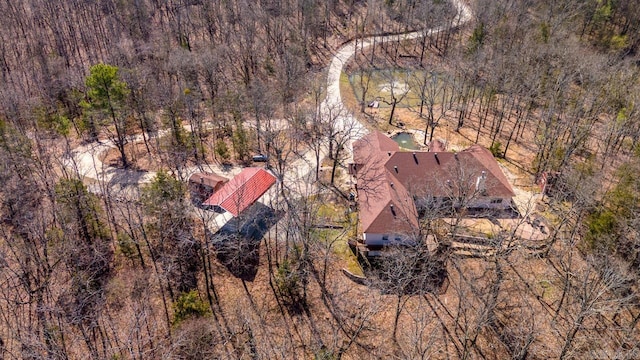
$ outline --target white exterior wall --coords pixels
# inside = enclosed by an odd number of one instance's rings
[[[363,235],[364,243],[368,245],[384,245],[388,244],[388,241],[384,241],[382,240],[383,236],[383,234],[363,233]]]

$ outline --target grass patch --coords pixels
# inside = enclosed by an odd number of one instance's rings
[[[349,109],[359,109],[359,101],[354,95],[353,89],[348,75],[343,71],[340,76],[340,91],[343,104]]]
[[[421,102],[420,95],[420,84],[424,82],[425,75],[429,84],[427,88],[434,86],[430,83],[431,72],[424,70],[390,69],[378,69],[374,70],[356,71],[349,75],[348,78],[354,98],[361,101],[364,89],[366,88],[366,103],[378,99],[380,108],[390,108],[391,96],[391,87],[398,99],[405,93],[403,100],[399,102],[397,106],[406,108],[419,106]],[[444,74],[440,73],[434,73],[438,88],[437,93],[441,93],[441,87],[445,85]],[[436,97],[436,104],[440,102],[441,95]]]
[[[364,276],[364,274],[356,255],[351,250],[348,244],[348,240],[352,237],[355,232],[355,222],[350,221],[356,217],[355,212],[346,217],[345,219],[344,214],[342,218],[346,226],[342,229],[314,229],[313,232],[315,238],[324,245],[331,248],[331,251],[340,259],[344,261],[346,269],[355,275]]]
[[[364,276],[362,269],[355,254],[351,250],[347,242],[356,236],[357,232],[357,213],[347,211],[347,207],[345,203],[330,197],[328,199],[318,195],[309,197],[314,201],[321,203],[317,209],[316,218],[316,224],[336,226],[341,228],[315,228],[311,230],[312,237],[320,245],[326,248],[330,248],[330,251],[343,261],[344,267],[355,275]]]
[[[341,259],[345,260],[346,264],[345,268],[350,272],[355,275],[360,276],[364,276],[364,273],[361,267],[356,255],[352,252],[347,242],[345,241],[339,241],[334,245],[333,250]]]
[[[329,222],[333,224],[339,225],[343,225],[345,222],[345,217],[344,213],[346,209],[342,206],[335,203],[329,202],[323,202],[320,206],[317,213],[318,217],[321,221]]]
[[[555,285],[554,287],[553,283],[548,280],[541,280],[537,282],[539,286],[542,290],[542,296],[541,294],[542,299],[543,299],[548,302],[553,300],[555,296],[556,290]]]

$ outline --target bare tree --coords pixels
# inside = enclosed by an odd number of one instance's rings
[[[402,74],[398,74],[399,71],[395,69],[388,69],[382,71],[383,76],[387,83],[383,89],[388,92],[390,96],[390,100],[383,99],[381,100],[391,107],[388,123],[391,125],[394,117],[396,108],[399,103],[403,101],[410,91],[410,87],[408,85],[408,72],[402,72]]]
[[[341,165],[344,167],[343,161],[351,157],[349,152],[353,140],[362,136],[363,129],[361,124],[352,116],[346,112],[342,105],[333,107],[329,106],[324,107],[322,116],[328,118],[329,152],[329,157],[333,160],[330,184],[334,184],[336,174],[338,166]]]
[[[449,81],[445,75],[436,73],[435,71],[414,72],[410,80],[411,88],[418,91],[418,95],[420,100],[419,112],[420,118],[424,117],[424,108],[426,105],[427,114],[424,141],[425,146],[429,142],[433,140],[435,130],[441,121],[453,107],[453,99],[454,89],[450,87]]]
[[[568,316],[570,317],[571,323],[566,334],[564,343],[558,357],[562,359],[572,355],[572,346],[576,337],[587,321],[601,314],[605,313],[610,315],[620,311],[636,298],[629,286],[629,278],[624,267],[621,267],[610,259],[593,257],[588,259],[587,263],[580,269],[579,276],[569,278],[572,295],[572,299]],[[572,270],[575,271],[576,266],[571,266]]]

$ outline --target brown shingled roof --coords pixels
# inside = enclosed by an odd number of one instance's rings
[[[362,228],[363,232],[382,233],[386,233],[391,232],[399,234],[408,234],[414,229],[418,227],[417,212],[413,200],[402,184],[394,182],[395,179],[389,174],[372,179],[366,186],[358,186],[358,193],[360,224]]]
[[[354,154],[354,163],[359,165],[368,163],[372,161],[371,156],[378,156],[386,153],[399,151],[400,149],[399,145],[394,141],[380,132],[376,131],[366,135],[354,142],[353,146]]]
[[[202,184],[208,186],[212,188],[217,188],[215,187],[220,186],[228,181],[228,179],[222,176],[216,174],[203,172],[195,173],[189,178],[189,182],[198,184]]]
[[[469,197],[478,194],[477,182],[479,177],[484,178],[484,190],[480,196],[505,198],[515,196],[511,186],[491,153],[477,144],[459,153],[445,152],[401,152],[395,142],[380,132],[373,132],[354,143],[354,158],[358,190],[358,199],[360,211],[360,221],[363,232],[378,233],[406,233],[418,226],[417,212],[412,195],[442,197]]]
[[[475,145],[457,154],[449,152],[396,152],[385,162],[385,168],[405,186],[411,193],[419,196],[428,195],[439,197],[454,196],[469,196],[475,192],[477,178],[485,171],[486,177],[486,192],[482,195],[493,197],[509,197],[514,195],[510,185],[493,157],[489,151],[477,145]]]
[[[491,188],[487,188],[487,191],[494,196],[505,197],[513,197],[515,194],[508,180],[501,169],[498,163],[488,149],[476,144],[464,150],[463,153],[467,153],[474,157],[478,163],[488,171],[488,174],[494,178],[496,182]]]

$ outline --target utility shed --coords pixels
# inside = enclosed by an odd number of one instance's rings
[[[194,203],[201,204],[213,194],[221,189],[229,180],[222,176],[216,174],[204,172],[198,172],[191,175],[188,182],[188,186]]]
[[[276,178],[272,174],[261,168],[250,167],[245,169],[233,178],[204,202],[203,205],[208,206],[218,206],[228,212],[237,217],[242,212],[254,203],[276,182]]]

